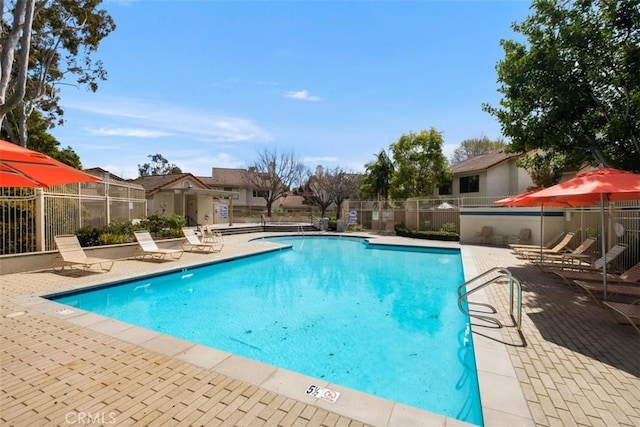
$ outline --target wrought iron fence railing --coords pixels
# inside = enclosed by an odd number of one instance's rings
[[[24,253],[55,249],[53,237],[60,234],[72,234],[84,226],[101,226],[116,222],[128,221],[146,216],[146,202],[144,189],[137,185],[109,182],[70,184],[57,186],[46,189],[0,188],[0,221],[2,233],[0,237],[0,255]]]

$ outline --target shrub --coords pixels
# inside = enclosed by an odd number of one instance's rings
[[[406,237],[421,239],[435,240],[446,241],[459,241],[459,237],[458,233],[445,231],[414,231],[410,230],[403,226],[397,226],[395,229],[396,235]]]
[[[112,233],[102,233],[99,238],[100,244],[103,245],[108,245],[128,243],[131,242],[132,239],[127,235]]]
[[[446,223],[442,225],[440,231],[452,233],[457,233],[456,225],[453,223]]]
[[[89,226],[85,226],[76,231],[77,236],[81,246],[85,247],[92,246],[96,246],[100,245],[100,231],[102,227]]]
[[[175,214],[173,214],[168,217],[167,218],[167,223],[169,227],[170,228],[175,231],[181,232],[182,227],[184,227],[186,223],[186,219],[183,216]]]

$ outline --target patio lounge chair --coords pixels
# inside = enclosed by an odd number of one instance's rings
[[[640,264],[640,262],[619,275],[607,275],[607,293],[629,296],[640,297]],[[596,299],[594,294],[599,294],[604,292],[602,274],[594,273],[583,273],[584,279],[573,279],[573,283],[589,293],[592,298]]]
[[[540,255],[540,253],[545,254],[561,254],[569,251],[567,247],[573,238],[575,234],[574,232],[570,232],[565,234],[561,240],[556,245],[549,249],[533,249],[515,248],[514,250],[517,257],[524,258],[529,258],[531,254],[536,254]]]
[[[604,302],[604,306],[613,310],[618,314],[624,317],[636,330],[640,335],[640,327],[638,326],[640,323],[640,300],[637,300],[630,304],[615,302],[610,302],[608,301]]]
[[[94,265],[99,265],[102,270],[106,272],[111,270],[115,261],[116,260],[91,257],[87,257],[76,235],[58,235],[54,237],[55,244],[59,252],[58,258],[61,265],[61,271],[68,265],[71,269],[75,266],[80,266],[87,270]]]
[[[561,254],[542,253],[542,263],[558,263],[581,264],[588,266],[589,264],[585,262],[591,258],[591,255],[586,252],[596,243],[596,238],[587,238],[577,247],[573,251]],[[535,264],[540,262],[540,253],[529,252],[526,256]]]
[[[181,258],[184,251],[180,249],[162,249],[158,247],[149,232],[145,231],[134,232],[135,237],[140,246],[142,252],[140,256],[143,259],[148,256],[154,259],[165,259],[167,255],[170,255],[172,259],[176,260]]]
[[[551,248],[557,244],[564,236],[565,232],[561,232],[554,236],[550,239],[544,242],[542,248],[547,249]],[[526,249],[536,250],[540,251],[540,245],[526,244],[509,244],[509,247],[514,250],[519,249],[528,250]]]
[[[189,228],[183,228],[182,230],[184,235],[186,239],[182,246],[183,250],[187,250],[191,251],[195,250],[203,252],[207,252],[211,253],[216,252],[220,252],[224,245],[224,243],[216,242],[202,242],[199,238],[195,233],[193,229]]]
[[[637,283],[633,284],[607,283],[607,294],[613,294],[623,296],[640,298],[640,287]],[[596,296],[604,293],[604,288],[602,282],[596,282],[574,281],[574,283],[590,295],[597,304],[598,300]]]
[[[574,280],[603,280],[602,271],[605,261],[608,266],[629,247],[625,244],[617,244],[609,250],[606,254],[587,266],[583,265],[550,263],[540,263],[536,264],[545,272],[554,274],[563,279],[568,285]],[[607,280],[615,280],[616,276],[608,273]]]
[[[224,241],[222,235],[219,231],[213,231],[210,225],[204,224],[201,229],[203,234],[202,238],[202,242],[208,242],[219,243],[224,245]]]
[[[481,231],[476,233],[475,236],[476,242],[481,244],[485,244],[491,241],[493,235],[493,231],[492,227],[488,226],[482,226]]]

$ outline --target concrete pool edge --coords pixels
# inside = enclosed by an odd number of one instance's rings
[[[413,421],[422,425],[467,425],[461,421],[409,407],[352,390],[300,375],[257,362],[250,361],[205,347],[163,335],[79,310],[75,313],[61,314],[55,312],[64,306],[34,295],[12,298],[15,303],[71,323],[139,346],[146,349],[239,379],[304,403],[313,405],[348,417],[375,425],[406,425]],[[489,359],[495,359],[495,355],[502,353],[507,356],[508,367],[513,372],[504,344],[497,346],[495,342],[484,343],[473,333],[483,411],[485,425],[507,424],[514,425],[532,425],[526,403],[522,412],[520,404],[513,405],[515,397],[520,396],[525,401],[519,384],[513,375],[517,389],[499,386],[508,392],[506,402],[495,397],[496,382],[510,376],[503,366],[498,370],[484,369],[481,362],[488,359],[482,353],[488,354]],[[303,395],[311,379],[314,384],[344,392],[336,405]],[[461,249],[465,274],[467,278],[475,276],[476,269],[471,257],[466,258],[464,249],[456,244],[440,246]],[[415,242],[417,246],[441,247],[431,242]],[[377,236],[366,235],[370,239],[383,242],[388,239]],[[66,289],[70,291],[92,286],[85,285]],[[402,245],[407,247],[407,239],[402,239]],[[52,295],[51,291],[41,295]],[[212,360],[217,361],[211,367]]]
[[[482,334],[472,333],[472,337],[477,370],[484,424],[488,425],[533,426],[534,422],[505,344],[501,343],[502,339],[500,331],[496,329],[488,334],[484,330]],[[466,282],[479,274],[470,252],[464,247],[460,247],[464,273]],[[488,303],[488,297],[483,289],[469,296],[469,300],[475,302]],[[472,332],[474,332],[475,326],[471,325]]]

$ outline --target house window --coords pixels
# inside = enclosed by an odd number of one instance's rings
[[[230,187],[224,187],[224,189],[222,190],[227,191],[234,191],[234,189]]]
[[[269,194],[269,191],[267,190],[253,190],[253,197],[262,198],[267,198]]]
[[[439,187],[439,195],[451,195],[453,194],[452,185],[452,181],[448,181]]]
[[[460,179],[460,193],[466,193],[479,192],[479,175],[472,175],[474,176],[462,177]]]

